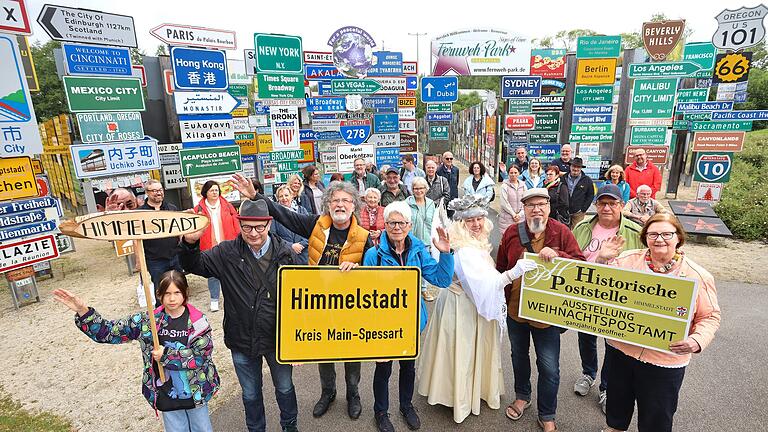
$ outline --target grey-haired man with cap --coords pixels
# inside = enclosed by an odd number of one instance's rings
[[[621,191],[615,184],[605,183],[598,191],[596,198],[597,215],[582,221],[574,227],[573,233],[587,261],[596,262],[601,247],[603,242],[619,235],[625,239],[624,250],[637,249],[643,248],[640,238],[642,227],[622,215],[623,204]],[[598,363],[597,336],[578,332],[579,349],[582,367],[582,376],[574,383],[574,392],[579,395],[586,396],[596,380]],[[607,378],[610,365],[604,362],[600,373],[599,398],[598,402],[605,414],[606,400]]]
[[[385,173],[385,181],[379,187],[382,196],[381,199],[381,204],[384,208],[389,204],[396,201],[404,201],[410,194],[406,186],[401,183],[399,171],[396,167],[388,167]]]
[[[583,173],[584,162],[580,157],[576,157],[571,160],[570,165],[569,172],[563,176],[569,191],[569,210],[571,218],[571,226],[572,230],[584,217],[591,204],[594,197],[594,185],[591,178]]]
[[[276,333],[277,270],[281,265],[299,264],[289,244],[269,230],[272,220],[266,202],[262,200],[252,201],[247,199],[241,204],[239,217],[240,233],[234,240],[225,241],[204,252],[199,250],[199,239],[204,231],[185,235],[181,247],[181,264],[186,271],[206,278],[215,277],[220,280],[224,298],[224,342],[231,351],[236,374],[241,386],[247,429],[251,432],[267,430],[262,391],[262,365],[265,360],[270,369],[280,413],[280,423],[283,431],[298,431],[297,424],[298,410],[296,394],[292,380],[292,365],[278,364],[275,353]]]

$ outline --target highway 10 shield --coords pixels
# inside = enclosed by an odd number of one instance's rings
[[[694,181],[714,183],[724,183],[729,180],[732,163],[732,158],[730,153],[699,153],[695,166]]]
[[[348,143],[354,145],[362,144],[367,140],[371,133],[371,120],[345,120],[340,122],[340,132],[343,139]]]

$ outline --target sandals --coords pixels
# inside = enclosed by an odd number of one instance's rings
[[[537,422],[539,427],[543,430],[545,430],[544,424],[541,418],[537,418]],[[558,429],[556,423],[555,424],[555,429],[554,429],[550,432],[558,432]]]
[[[522,416],[525,410],[531,405],[531,401],[527,401],[521,410],[515,406],[514,402],[507,407],[505,411],[506,416],[510,419],[514,421],[519,420]]]

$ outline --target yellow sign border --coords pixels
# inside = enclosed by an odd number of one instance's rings
[[[39,192],[32,163],[32,159],[28,156],[15,156],[17,157],[0,158],[0,167],[5,168],[6,164],[11,165],[19,164],[23,166],[25,172],[12,174],[6,174],[2,177],[8,182],[31,182],[31,187],[15,190],[11,192],[2,191],[2,200],[23,199],[33,197],[37,197]]]

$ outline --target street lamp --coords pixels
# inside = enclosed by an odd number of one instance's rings
[[[408,33],[409,36],[414,36],[416,37],[417,57],[416,64],[417,62],[417,70],[418,72],[419,54],[419,37],[422,36],[427,35],[427,33],[420,33],[416,32],[418,33]]]

